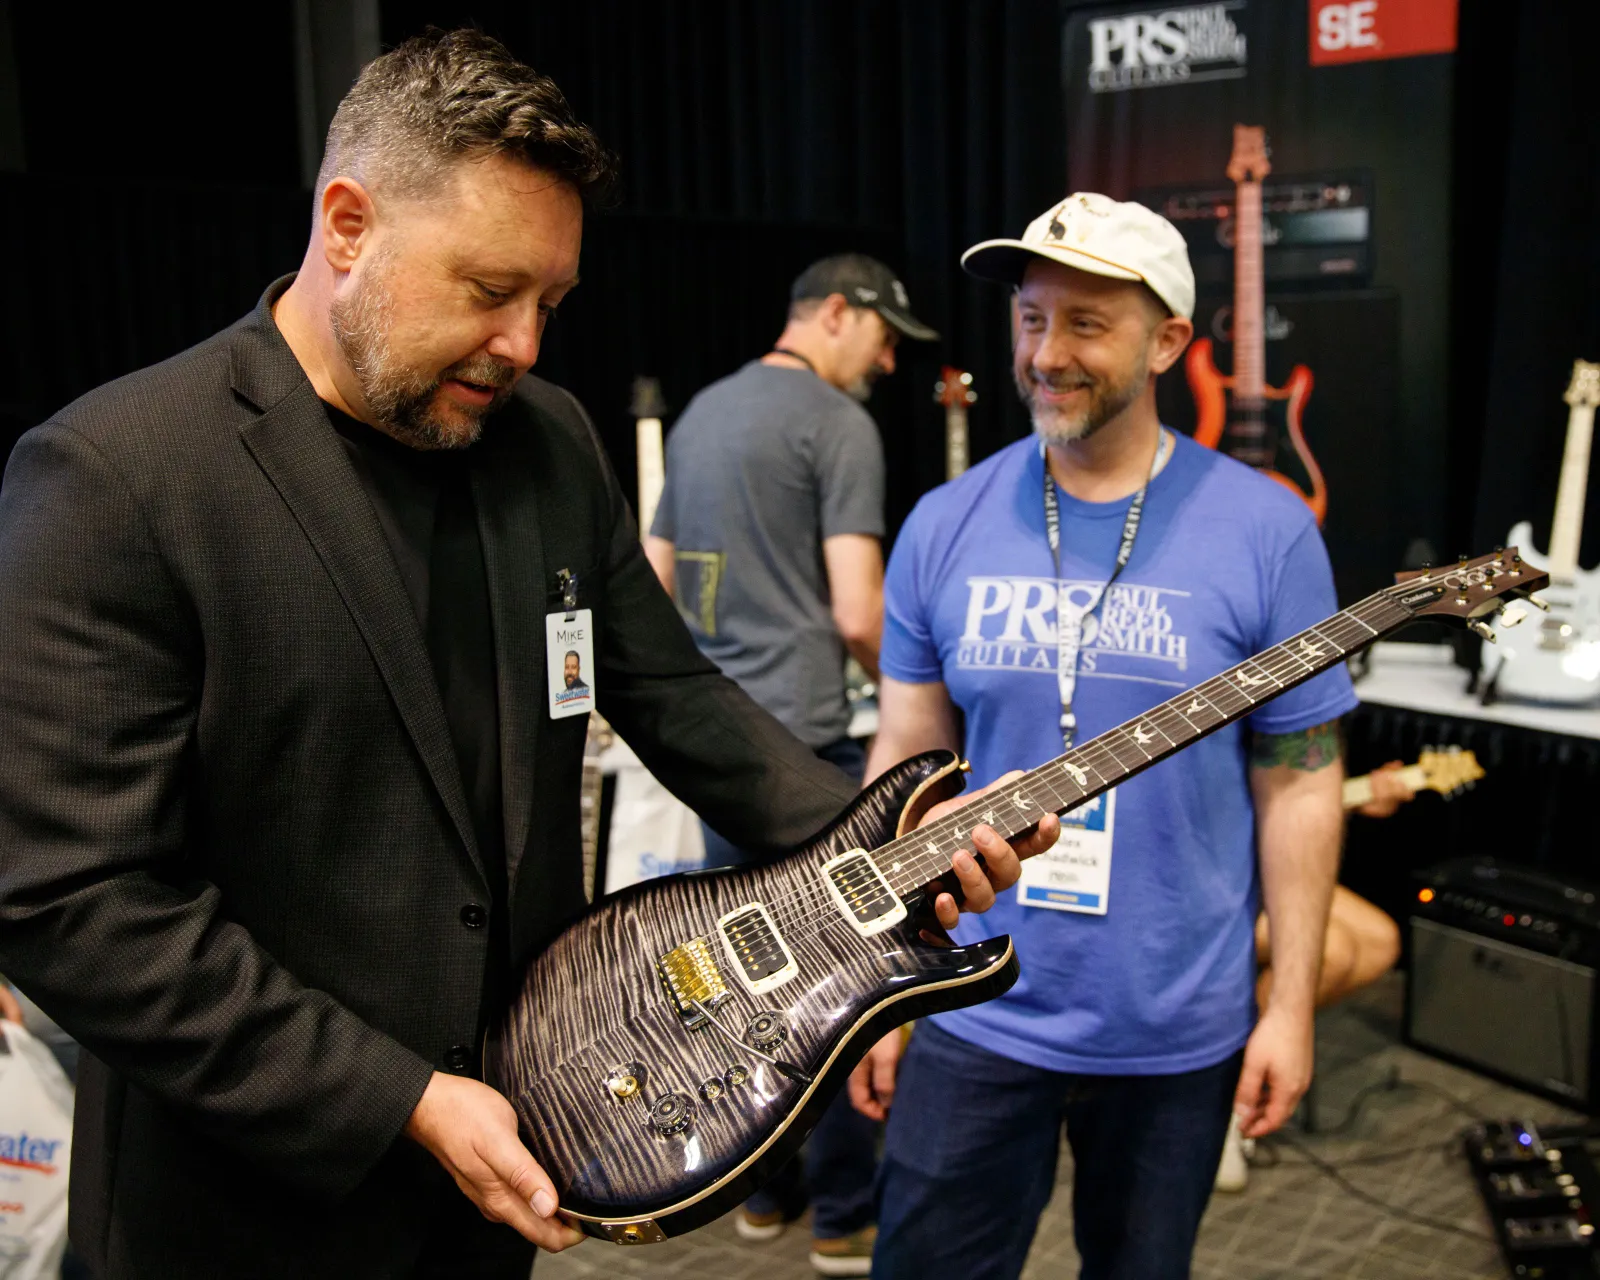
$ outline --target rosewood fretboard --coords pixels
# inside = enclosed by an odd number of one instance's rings
[[[982,800],[884,845],[870,855],[896,893],[904,897],[948,871],[952,855],[967,844],[972,826],[985,821],[1009,839],[1033,827],[1047,812],[1064,813],[1243,716],[1283,692],[1328,669],[1414,617],[1388,590],[1375,594],[1324,621],[1026,773],[1005,790],[987,793]]]

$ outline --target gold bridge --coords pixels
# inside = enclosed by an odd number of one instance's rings
[[[658,969],[664,988],[686,1026],[693,1028],[703,1024],[707,1018],[693,1005],[696,1001],[707,1009],[713,1010],[729,998],[729,993],[706,938],[700,937],[681,945],[658,959]]]

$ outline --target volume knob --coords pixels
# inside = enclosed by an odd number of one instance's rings
[[[770,1051],[778,1047],[787,1039],[788,1029],[779,1015],[769,1011],[764,1011],[757,1014],[748,1024],[746,1030],[746,1041],[758,1050]]]
[[[685,1131],[693,1121],[694,1107],[690,1098],[684,1094],[675,1092],[662,1095],[652,1103],[649,1113],[650,1123],[657,1133],[663,1136],[669,1136]]]

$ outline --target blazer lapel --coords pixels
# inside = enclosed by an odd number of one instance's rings
[[[366,643],[464,846],[482,875],[484,868],[470,820],[464,789],[422,633],[376,517],[314,391],[264,310],[279,287],[275,285],[243,328],[234,349],[234,384],[239,393],[266,410],[240,430],[243,442],[291,510],[327,570]]]
[[[529,837],[537,740],[546,704],[546,672],[544,667],[545,569],[537,500],[524,468],[495,462],[496,449],[480,447],[472,478],[489,591],[496,654],[502,770],[502,798],[508,883],[512,885]]]

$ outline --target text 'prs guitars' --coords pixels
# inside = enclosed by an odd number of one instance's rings
[[[919,827],[927,807],[961,789],[963,765],[949,752],[930,752],[903,762],[875,780],[834,823],[798,850],[768,865],[648,880],[607,899],[559,936],[531,965],[503,1026],[490,1077],[515,1106],[527,1146],[556,1183],[562,1209],[591,1234],[622,1244],[653,1242],[694,1229],[734,1207],[792,1156],[861,1055],[881,1035],[912,1018],[992,998],[1016,981],[1017,963],[1009,936],[955,946],[927,913],[930,891],[980,821],[1011,837],[1032,829],[1046,813],[1064,813],[1229,723],[1406,623],[1429,616],[1460,618],[1477,627],[1510,597],[1526,597],[1547,581],[1509,550],[1449,567],[1403,574],[1396,584],[981,797],[966,809]]]
[[[1311,508],[1320,526],[1326,517],[1328,498],[1325,478],[1305,439],[1301,420],[1314,383],[1311,371],[1305,365],[1295,365],[1282,389],[1268,385],[1265,376],[1264,222],[1261,183],[1271,171],[1263,128],[1235,124],[1233,148],[1226,175],[1237,185],[1233,220],[1235,284],[1232,318],[1233,376],[1225,376],[1216,368],[1213,339],[1203,336],[1192,343],[1186,357],[1186,374],[1198,409],[1194,440],[1255,467],[1298,494]],[[1282,434],[1287,436],[1288,449],[1283,448]]]
[[[1595,413],[1600,401],[1600,365],[1576,359],[1564,398],[1570,410],[1548,553],[1542,557],[1529,550],[1527,562],[1547,572],[1551,580],[1548,597],[1551,608],[1538,625],[1511,632],[1512,618],[1494,628],[1498,645],[1483,650],[1486,698],[1507,697],[1564,705],[1584,705],[1600,700],[1600,567],[1586,571],[1578,565]],[[1530,545],[1533,526],[1524,520],[1510,531],[1511,543]]]

